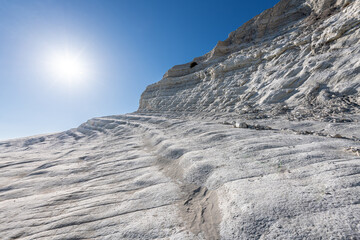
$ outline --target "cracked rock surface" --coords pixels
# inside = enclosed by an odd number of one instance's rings
[[[4,141],[0,142],[0,239],[207,239],[360,239],[360,71],[360,0],[281,0],[275,7],[260,14],[229,35],[228,39],[219,42],[211,52],[189,63],[173,67],[164,76],[162,80],[147,87],[141,98],[138,111],[132,114],[94,118],[76,128],[64,132]]]
[[[259,239],[324,238],[355,239],[360,237],[360,187],[359,183],[360,165],[359,157],[347,148],[359,149],[360,142],[344,138],[334,138],[309,134],[296,134],[296,128],[304,128],[303,123],[287,122],[295,131],[276,130],[277,125],[288,120],[273,121],[270,129],[238,128],[211,120],[198,120],[128,114],[128,115],[92,119],[78,128],[57,134],[8,141],[0,143],[0,229],[3,239],[95,239]],[[307,129],[319,128],[320,123],[307,121]],[[327,131],[336,130],[336,125],[322,124]],[[351,130],[351,125],[346,132],[346,124],[340,134],[347,135]]]
[[[330,0],[282,0],[274,7],[257,16],[230,34],[228,39],[219,42],[212,51],[193,60],[197,65],[191,68],[189,63],[173,67],[164,76],[162,80],[147,87],[141,97],[139,111],[148,113],[167,112],[188,112],[195,114],[214,112],[260,118],[286,114],[290,120],[298,120],[311,119],[325,121],[351,121],[351,114],[360,113],[360,39],[360,1]]]

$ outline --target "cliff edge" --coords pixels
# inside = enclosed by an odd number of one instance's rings
[[[309,119],[343,121],[348,113],[359,113],[360,95],[360,60],[360,2],[348,0],[282,0],[272,8],[255,17],[230,34],[226,41],[219,41],[213,50],[189,63],[175,66],[166,72],[162,80],[147,87],[141,96],[138,113],[164,113],[168,112],[199,114],[216,113],[239,115],[250,118],[255,117],[254,111],[258,119],[284,114],[290,119]]]

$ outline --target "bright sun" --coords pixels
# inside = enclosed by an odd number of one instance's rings
[[[83,81],[88,77],[88,70],[85,61],[81,58],[81,54],[75,53],[68,50],[53,52],[50,56],[48,60],[48,68],[49,72],[54,79],[64,84],[68,84],[74,85],[78,84]]]

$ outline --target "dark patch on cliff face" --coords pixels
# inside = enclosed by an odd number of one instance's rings
[[[309,5],[304,4],[306,0],[282,0],[272,8],[267,10],[253,18],[235,31],[231,33],[229,37],[233,43],[238,44],[251,42],[257,39],[261,39],[269,35],[276,33],[281,33],[290,23],[298,21],[310,15],[312,11]],[[295,11],[289,11],[289,9],[298,9]]]
[[[306,19],[306,23],[308,26],[316,24],[317,22],[321,22],[333,15],[340,11],[340,8],[336,7],[332,7],[327,9],[326,9],[318,14],[317,14],[314,12],[312,12],[310,16]]]
[[[346,2],[342,5],[338,6],[335,6],[336,2],[335,0],[328,0],[330,1],[326,1],[322,7],[322,11],[316,13],[313,11],[308,17],[305,21],[308,26],[314,25],[315,24],[319,22],[321,22],[325,20],[331,16],[339,12],[343,9],[347,7],[353,3],[354,2]]]
[[[198,66],[197,62],[193,62],[190,64],[190,68],[192,68],[196,66],[197,64]]]

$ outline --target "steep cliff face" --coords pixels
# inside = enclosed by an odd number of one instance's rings
[[[262,112],[256,117],[266,117],[286,113],[291,119],[310,118],[325,120],[342,119],[348,113],[359,112],[360,94],[360,41],[360,2],[347,0],[283,0],[272,8],[255,17],[233,32],[229,36],[225,41],[220,41],[212,51],[186,64],[175,66],[166,73],[161,81],[147,87],[141,97],[138,112],[188,112],[195,113],[221,112],[245,115],[252,112]]]

